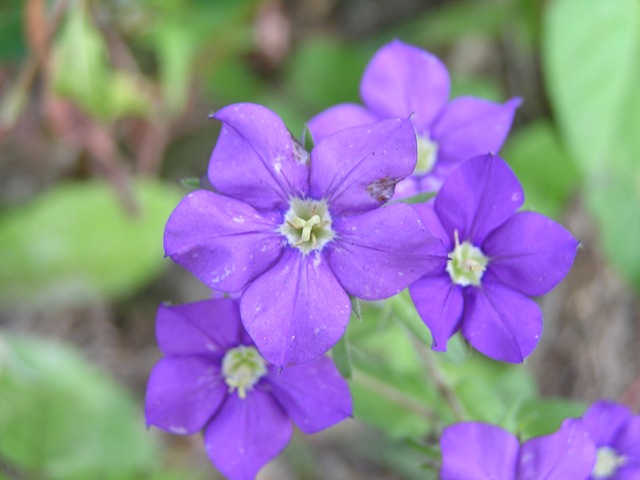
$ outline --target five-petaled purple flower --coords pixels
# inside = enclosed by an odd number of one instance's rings
[[[343,334],[350,316],[349,294],[368,301],[392,296],[447,260],[441,241],[432,237],[414,210],[407,204],[394,204],[380,208],[394,194],[394,184],[412,173],[416,160],[416,139],[411,122],[398,118],[343,130],[320,141],[309,155],[291,135],[279,117],[267,108],[252,104],[236,104],[220,110],[214,117],[224,123],[210,161],[208,177],[216,192],[202,190],[193,192],[181,201],[168,220],[165,231],[165,252],[211,288],[226,292],[242,291],[241,310],[243,323],[264,357],[271,363],[281,366],[306,362],[325,353]]]
[[[530,297],[545,294],[564,278],[573,262],[579,244],[564,227],[536,212],[516,212],[524,200],[523,190],[513,172],[501,158],[490,155],[471,158],[450,174],[432,203],[414,205],[433,235],[442,239],[449,254],[449,262],[410,285],[410,293],[418,312],[432,333],[434,349],[444,351],[449,338],[459,330],[472,346],[489,357],[508,362],[521,362],[535,348],[542,330],[541,310]]]
[[[580,420],[582,425],[588,432],[596,447],[597,461],[589,480],[627,480],[640,479],[640,415],[634,415],[628,407],[609,401],[600,401],[593,404],[585,413]]]
[[[455,424],[446,428],[441,436],[442,464],[440,475],[440,480],[586,480],[593,468],[595,461],[595,450],[587,432],[575,418],[564,421],[560,429],[552,434],[530,439],[521,445],[515,436],[499,427],[478,422],[464,422]]]
[[[437,57],[416,47],[395,40],[382,47],[369,63],[361,80],[360,91],[365,107],[354,104],[342,104],[332,107],[313,118],[308,125],[316,141],[342,128],[369,123],[391,117],[411,117],[418,138],[418,161],[412,176],[399,183],[396,189],[396,198],[409,196],[425,191],[434,191],[438,189],[447,175],[461,162],[471,157],[489,152],[497,153],[509,132],[516,108],[522,103],[517,97],[501,105],[475,97],[461,97],[448,102],[450,91],[450,79],[446,68]]]
[[[147,423],[176,434],[185,435],[204,430],[204,444],[211,461],[227,477],[234,480],[253,479],[261,468],[285,447],[292,435],[292,420],[304,433],[314,433],[327,428],[351,415],[352,405],[348,386],[329,358],[322,357],[305,364],[280,370],[264,360],[242,326],[238,302],[231,299],[215,299],[177,306],[159,306],[156,328],[159,347],[165,355],[155,366],[149,379],[145,406]]]

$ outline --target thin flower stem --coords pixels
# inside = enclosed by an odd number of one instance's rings
[[[363,386],[396,404],[405,408],[431,421],[438,421],[439,418],[435,411],[431,410],[419,401],[388,384],[357,368],[353,369],[353,380]]]
[[[426,327],[410,320],[407,315],[411,315],[418,316],[406,290],[388,300],[395,315],[406,329],[419,356],[439,394],[444,400],[449,407],[453,415],[457,421],[465,420],[466,416],[464,407],[442,373],[437,361],[434,359],[432,351],[426,347],[426,343],[428,343]],[[421,320],[417,323],[422,324]]]
[[[437,363],[433,357],[433,352],[425,347],[415,336],[411,335],[412,341],[430,377],[437,389],[439,394],[444,398],[447,405],[448,405],[457,421],[462,421],[466,419],[465,409],[456,394],[443,375]]]

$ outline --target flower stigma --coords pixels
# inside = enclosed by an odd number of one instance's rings
[[[478,287],[489,260],[479,248],[467,241],[460,243],[459,240],[458,230],[454,231],[455,246],[453,250],[449,255],[449,259],[446,266],[446,270],[449,274],[453,282],[459,285],[464,286],[473,285]]]
[[[438,149],[438,144],[430,139],[428,135],[423,136],[421,135],[417,135],[417,152],[418,150],[416,166],[413,173],[415,175],[423,175],[429,173],[433,168],[437,157]]]
[[[331,227],[332,223],[331,215],[328,210],[328,206],[325,200],[320,200],[292,198],[290,202],[290,207],[285,215],[283,224],[279,228],[279,232],[287,238],[290,245],[298,248],[305,255],[314,250],[320,250],[336,236]]]
[[[240,399],[245,399],[247,390],[251,390],[256,383],[267,373],[266,362],[255,347],[247,346],[239,346],[227,351],[222,362],[222,373],[229,388],[229,393],[233,393],[236,389]]]
[[[597,479],[606,479],[611,477],[615,473],[618,468],[626,462],[626,457],[618,455],[614,449],[605,446],[598,448],[596,453],[597,455],[596,463],[592,473],[592,476]]]

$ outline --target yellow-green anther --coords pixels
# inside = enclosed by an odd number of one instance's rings
[[[238,346],[238,347],[228,350],[223,359],[222,364],[222,373],[231,393],[237,391],[238,397],[242,399],[246,398],[247,391],[252,389],[255,384],[267,373],[266,362],[258,352],[256,348],[248,346]]]
[[[313,250],[320,249],[334,238],[335,234],[331,228],[332,222],[326,201],[320,200],[293,198],[290,202],[290,208],[284,218],[284,222],[279,228],[279,232],[286,237],[290,245],[297,248],[304,254],[308,254]]]
[[[597,457],[596,464],[591,475],[597,479],[606,479],[611,477],[616,471],[616,470],[626,462],[626,457],[618,455],[616,451],[609,447],[601,447],[597,449]]]
[[[454,234],[455,245],[453,251],[449,255],[449,260],[447,263],[446,269],[454,283],[462,286],[466,286],[470,285],[479,286],[483,275],[489,262],[489,258],[485,256],[479,248],[467,241],[460,243],[457,229]]]

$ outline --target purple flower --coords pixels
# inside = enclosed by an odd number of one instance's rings
[[[395,184],[413,171],[416,159],[416,140],[409,120],[393,119],[341,131],[319,142],[309,155],[292,136],[278,116],[263,106],[239,103],[222,109],[214,116],[224,123],[211,159],[208,176],[217,193],[203,190],[192,192],[176,207],[166,225],[164,245],[167,255],[190,271],[211,288],[225,292],[242,291],[241,308],[243,324],[268,362],[281,366],[303,363],[324,354],[343,335],[350,316],[350,295],[368,300],[381,299],[395,294],[432,269],[446,261],[446,254],[440,241],[432,237],[414,210],[407,204],[395,204],[380,208],[393,194]]]
[[[435,236],[443,240],[450,257],[448,263],[428,274],[410,286],[411,296],[420,315],[433,335],[433,349],[444,351],[449,338],[458,331],[480,352],[495,359],[511,362],[521,362],[535,348],[542,330],[541,311],[531,297],[547,293],[568,273],[575,256],[578,243],[567,230],[553,221],[535,212],[516,212],[524,200],[523,191],[515,175],[501,158],[490,155],[471,158],[450,174],[432,203],[415,205],[426,225]]]
[[[597,462],[589,479],[598,480],[604,479],[617,480],[627,480],[640,479],[640,415],[634,415],[626,406],[609,401],[600,401],[593,404],[585,413],[581,419],[581,424],[587,431],[595,444],[597,457]]]
[[[577,420],[571,419],[564,421],[560,429],[553,434],[532,438],[521,445],[514,435],[496,426],[477,422],[463,422],[447,427],[441,436],[442,464],[440,475],[440,480],[587,480],[595,462],[595,450],[587,432],[581,426]]]
[[[418,138],[418,160],[412,176],[398,184],[395,197],[404,197],[427,191],[435,191],[440,187],[445,177],[461,162],[471,157],[489,152],[497,153],[509,132],[516,108],[522,103],[517,97],[501,105],[475,97],[461,97],[449,102],[450,81],[447,69],[437,57],[416,47],[395,40],[384,46],[377,52],[365,70],[360,87],[360,91],[365,107],[354,104],[342,104],[329,108],[312,119],[309,124],[310,130],[317,141],[338,130],[351,126],[364,124],[391,117],[411,117]]]
[[[281,371],[264,360],[242,326],[238,302],[230,299],[215,299],[177,306],[159,306],[156,328],[159,347],[165,355],[155,366],[149,378],[145,405],[147,423],[175,434],[186,435],[203,430],[205,448],[213,464],[229,479],[253,479],[261,467],[283,450],[292,435],[292,420],[304,433],[316,433],[352,415],[352,405],[348,386],[329,358],[322,357],[303,365],[287,368]]]

